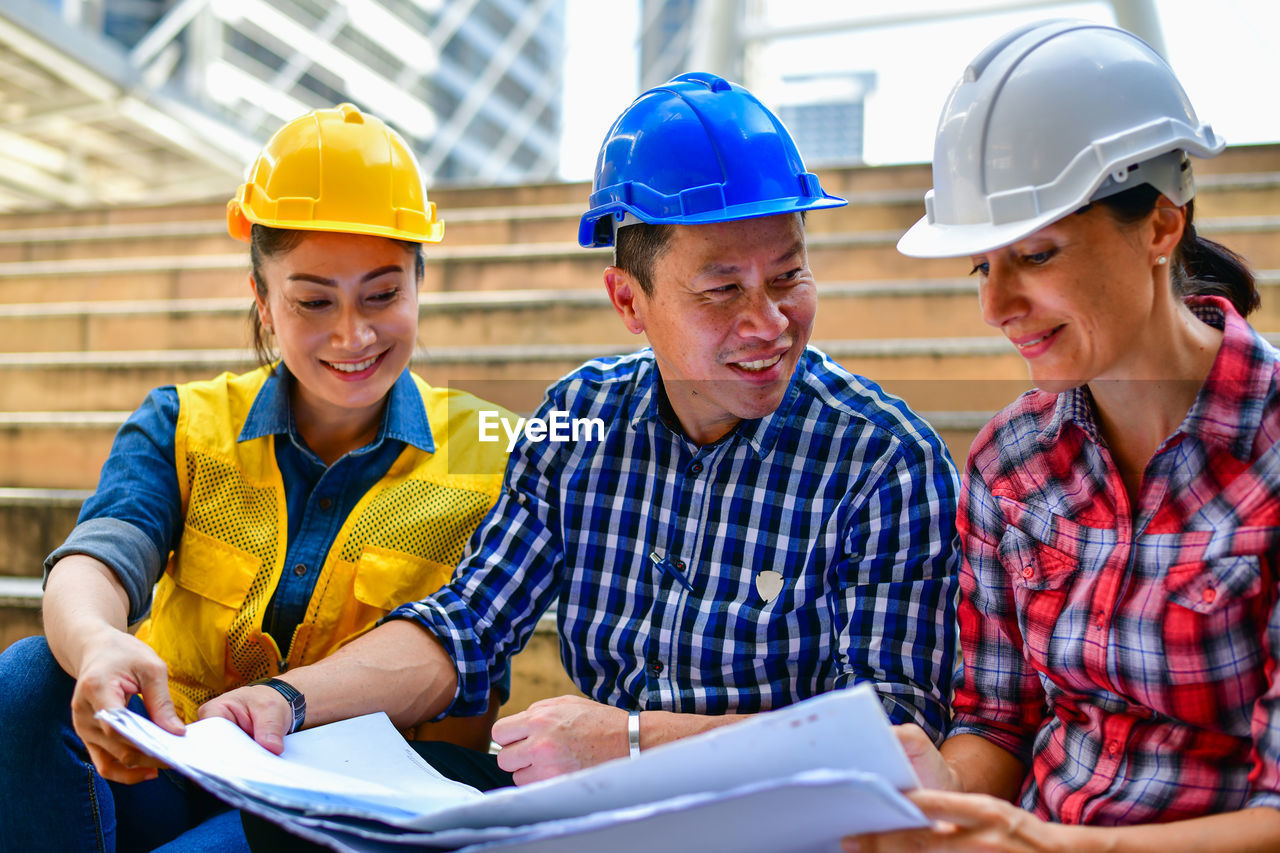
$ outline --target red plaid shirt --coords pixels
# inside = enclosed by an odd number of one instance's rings
[[[1188,416],[1148,463],[1137,505],[1132,507],[1116,466],[1098,430],[1090,395],[1084,387],[1057,395],[1032,390],[998,415],[975,440],[959,503],[959,525],[965,549],[959,616],[964,662],[952,732],[983,736],[1031,765],[1021,804],[1041,817],[1068,823],[1111,825],[1169,821],[1253,806],[1280,807],[1280,616],[1277,568],[1280,554],[1280,357],[1224,300],[1206,297],[1190,302],[1200,320],[1225,330],[1221,348]]]

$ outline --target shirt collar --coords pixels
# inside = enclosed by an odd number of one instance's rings
[[[761,458],[765,457],[771,451],[799,398],[803,375],[807,373],[809,352],[807,348],[799,360],[781,403],[773,412],[761,418],[741,421],[722,441],[734,437],[746,441]],[[684,438],[684,433],[666,398],[656,361],[650,355],[646,369],[639,371],[632,392],[634,401],[630,423],[634,428],[644,421],[655,421]]]
[[[1200,320],[1223,331],[1223,339],[1208,377],[1198,393],[1194,404],[1180,427],[1180,431],[1223,444],[1236,457],[1243,460],[1250,458],[1275,372],[1277,352],[1253,330],[1227,299],[1215,295],[1188,299],[1188,305]]]
[[[1086,384],[1058,393],[1053,415],[1040,434],[1041,441],[1047,444],[1052,444],[1058,440],[1066,423],[1074,423],[1095,444],[1101,443],[1098,428],[1093,413],[1092,398]]]
[[[1275,369],[1277,354],[1245,321],[1226,298],[1200,295],[1186,300],[1193,313],[1203,322],[1223,331],[1223,340],[1211,368],[1178,432],[1223,445],[1237,458],[1249,459]],[[1053,415],[1040,436],[1044,442],[1056,442],[1066,422],[1073,422],[1095,443],[1100,443],[1100,436],[1093,408],[1092,397],[1085,385],[1058,394]]]
[[[399,376],[389,392],[387,407],[376,440],[358,453],[378,447],[385,438],[398,440],[429,453],[435,452],[434,441],[421,395],[407,368]],[[243,442],[269,435],[297,435],[288,391],[292,378],[284,364],[279,362],[256,396],[237,441]]]

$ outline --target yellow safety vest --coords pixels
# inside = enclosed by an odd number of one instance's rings
[[[190,723],[199,705],[244,683],[317,661],[364,632],[396,606],[428,596],[449,580],[469,537],[497,499],[506,461],[505,442],[478,442],[480,410],[513,418],[506,410],[459,391],[434,388],[415,376],[436,446],[433,454],[408,445],[383,477],[358,502],[339,531],[323,564],[303,620],[294,633],[285,662],[273,638],[262,630],[263,617],[284,568],[288,526],[285,490],[274,452],[275,435],[237,442],[251,406],[270,372],[262,369],[178,386],[180,409],[175,435],[175,460],[185,520],[181,537],[156,588],[151,616],[137,631],[168,665],[170,689],[180,718]]]

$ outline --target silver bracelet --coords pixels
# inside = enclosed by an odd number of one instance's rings
[[[634,709],[629,712],[628,723],[628,736],[630,757],[635,759],[640,753],[640,709]]]

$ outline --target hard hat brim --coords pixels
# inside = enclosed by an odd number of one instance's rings
[[[1192,142],[1154,156],[1142,158],[1121,171],[1129,177],[1121,184],[1109,176],[1112,170],[1127,163],[1126,159],[1111,163],[1087,189],[1085,196],[1066,199],[1066,203],[1033,217],[1001,223],[982,222],[967,224],[951,224],[932,221],[928,213],[914,224],[897,242],[898,251],[907,256],[929,258],[972,256],[1008,246],[1069,215],[1083,206],[1132,186],[1149,183],[1177,205],[1182,206],[1196,194],[1186,154],[1202,157],[1217,156],[1226,144],[1208,128],[1205,135],[1215,144],[1209,145]]]
[[[597,230],[597,224],[600,220],[619,214],[627,214],[643,223],[656,225],[661,224],[693,225],[721,223],[800,212],[846,206],[847,199],[825,194],[821,197],[778,199],[736,205],[695,214],[683,214],[668,216],[655,216],[634,206],[615,202],[589,211],[582,217],[579,230],[579,244],[585,248],[595,248],[613,245],[613,230],[609,228],[606,242],[603,228]]]
[[[1039,217],[1000,225],[981,223],[965,225],[949,225],[930,222],[926,214],[902,235],[897,244],[897,250],[908,257],[931,258],[965,257],[980,254],[1010,245],[1061,219],[1071,212],[1053,211]]]
[[[395,240],[425,244],[442,242],[444,233],[444,222],[434,221],[426,232],[410,231],[374,225],[356,224],[340,221],[312,220],[291,221],[285,220],[257,220],[252,217],[246,217],[252,224],[261,224],[267,227],[288,230],[328,232],[344,233],[380,237]]]

